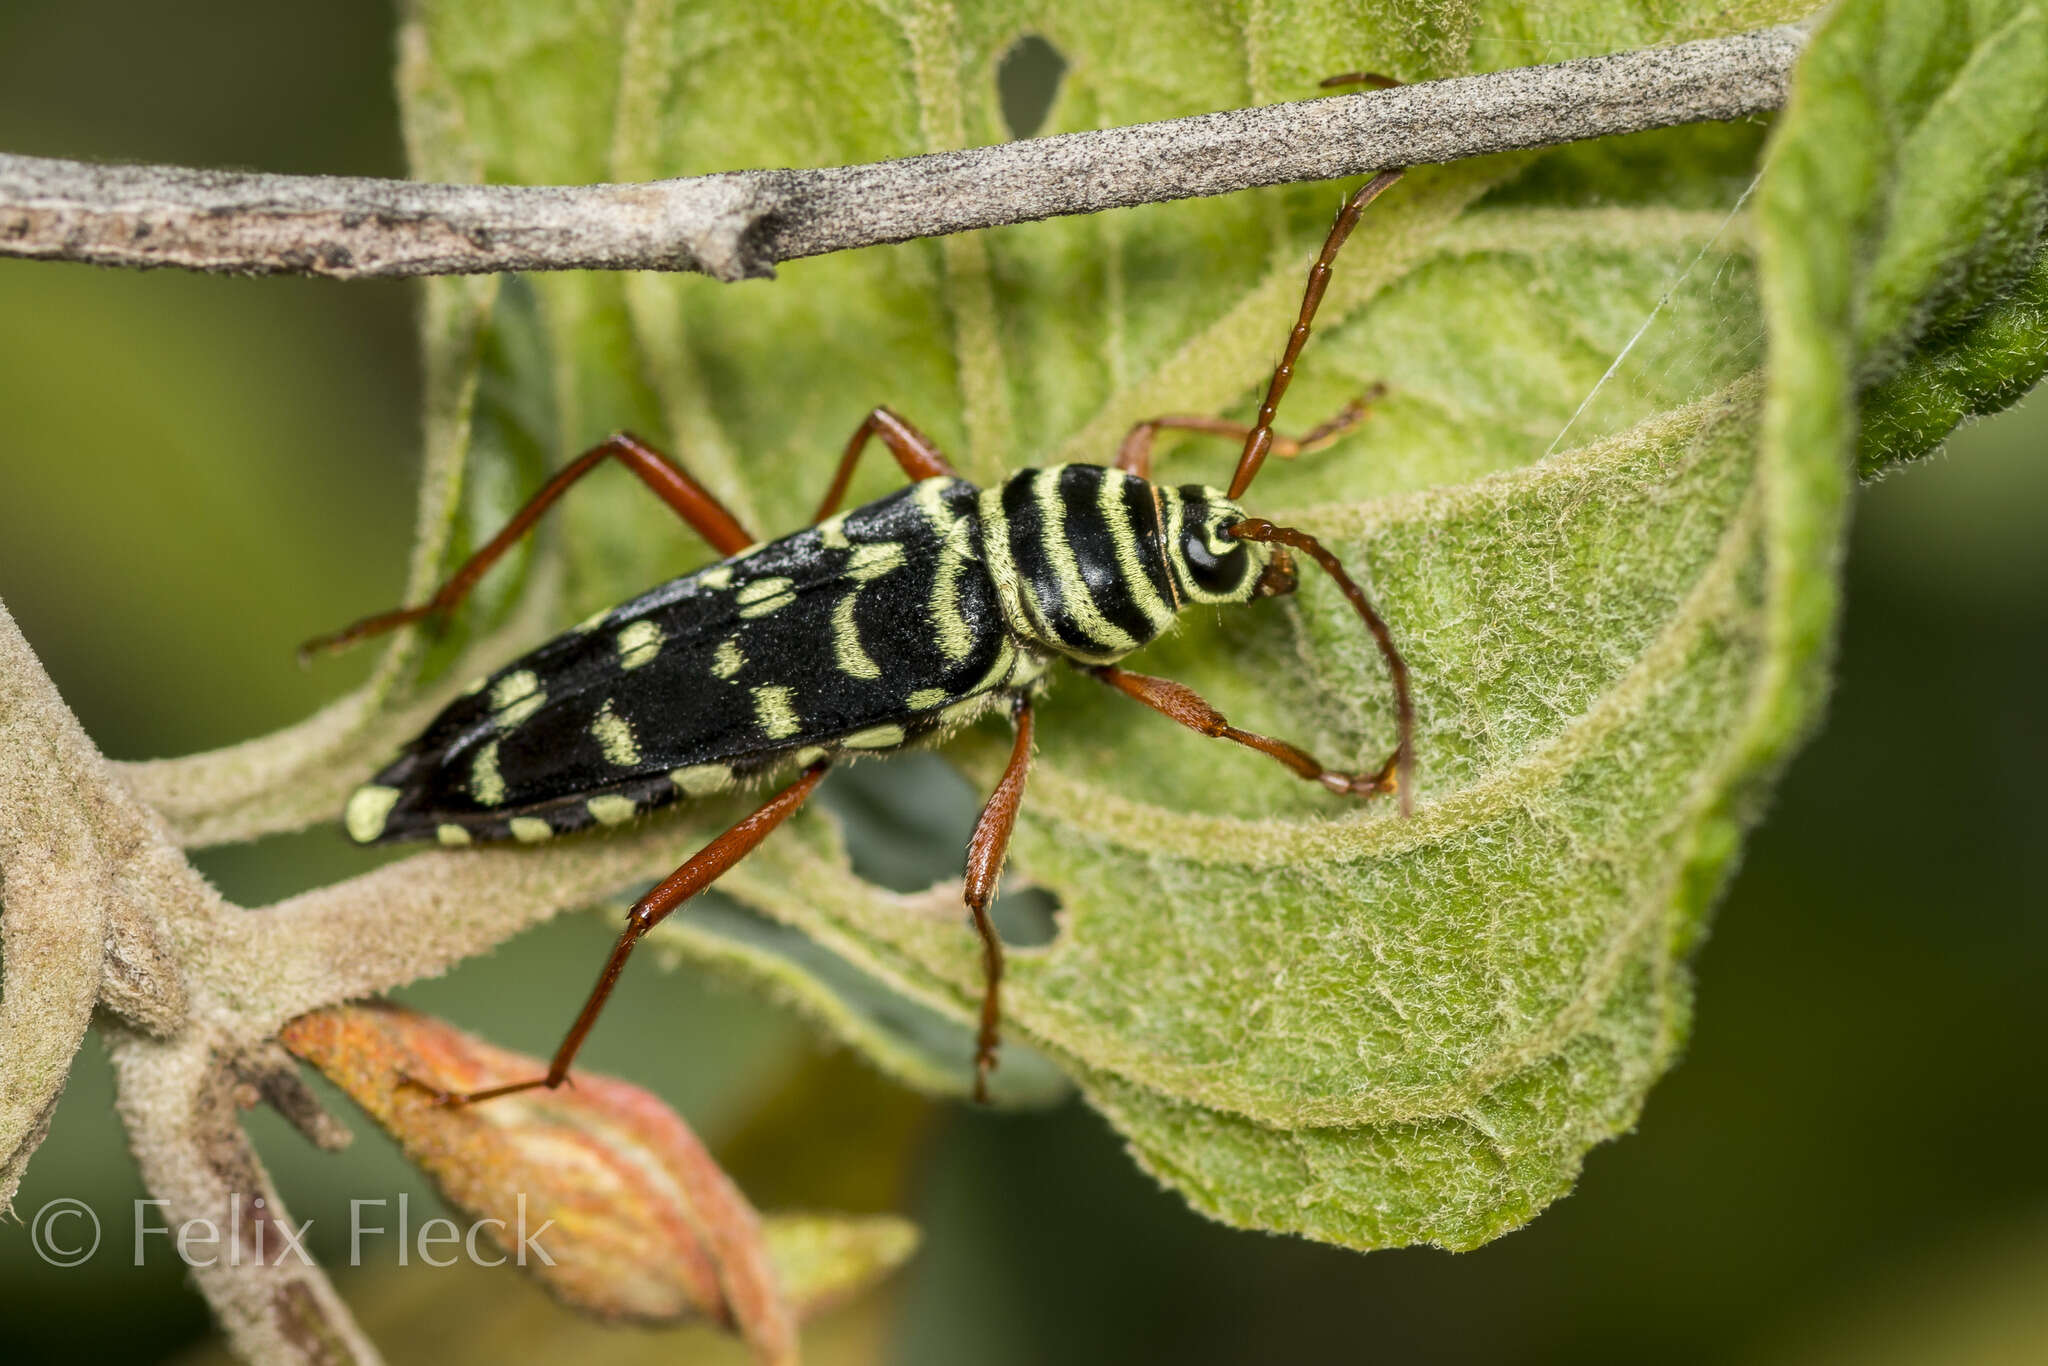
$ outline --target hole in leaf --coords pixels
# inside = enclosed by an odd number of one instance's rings
[[[1029,33],[1016,40],[1000,59],[997,70],[997,86],[1002,115],[1013,139],[1032,138],[1044,125],[1068,65],[1061,53],[1045,37]]]
[[[938,883],[958,884],[963,872],[966,849],[984,799],[952,765],[930,752],[893,755],[885,762],[854,763],[836,769],[819,794],[842,823],[854,872],[868,881],[901,893],[921,892]],[[1006,944],[1019,948],[1049,945],[1056,936],[1057,896],[1043,889],[1019,885],[1014,892],[999,892],[990,912]],[[964,904],[960,910],[963,927],[969,919]]]
[[[963,775],[933,753],[914,752],[837,766],[818,797],[841,821],[853,870],[860,878],[899,893],[919,893],[940,882],[959,880],[981,800]]]
[[[1058,897],[1048,889],[1027,885],[1012,892],[1000,892],[990,908],[990,913],[1005,944],[1013,948],[1037,948],[1051,944],[1057,935],[1056,913],[1060,905]]]

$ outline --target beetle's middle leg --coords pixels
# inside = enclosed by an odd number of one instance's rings
[[[1000,1018],[999,987],[1004,965],[1003,947],[988,910],[1006,855],[1024,790],[1031,754],[1034,726],[1032,706],[1027,694],[1018,693],[1011,702],[1016,739],[1004,773],[980,815],[968,849],[963,894],[983,946],[984,988],[977,1039],[974,1099],[982,1104],[988,1102],[987,1077],[997,1064]]]
[[[617,459],[672,508],[722,556],[730,556],[752,544],[755,539],[708,489],[662,452],[627,432],[618,432],[577,457],[557,473],[521,507],[495,537],[467,559],[427,602],[365,617],[338,632],[306,642],[298,651],[301,659],[429,618],[446,618],[485,574],[569,488],[608,459]]]
[[[1217,436],[1241,443],[1248,439],[1254,429],[1250,425],[1202,415],[1172,414],[1135,423],[1120,444],[1115,467],[1141,478],[1150,479],[1155,438],[1160,430],[1177,430]],[[1369,417],[1372,405],[1388,392],[1385,382],[1376,382],[1332,417],[1299,437],[1274,436],[1271,453],[1286,459],[1322,449]]]
[[[557,1050],[544,1076],[467,1093],[449,1093],[410,1076],[404,1080],[429,1092],[438,1106],[464,1105],[536,1088],[556,1088],[567,1080],[570,1066],[596,1021],[635,946],[656,924],[706,888],[754,849],[805,802],[819,784],[831,763],[821,759],[754,811],[699,850],[629,909],[626,925],[588,998]]]
[[[878,406],[871,410],[849,439],[832,482],[812,519],[813,523],[824,520],[836,510],[843,499],[860,456],[871,438],[879,438],[894,457],[905,475],[916,482],[933,477],[958,477],[957,472],[937,445],[903,417],[886,406]]]

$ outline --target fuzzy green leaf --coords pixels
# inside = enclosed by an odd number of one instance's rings
[[[1812,131],[1780,149],[1791,165],[1777,180],[1776,219],[1802,254],[1827,250],[1796,301],[1800,319],[1830,318],[1857,349],[1852,381],[1865,409],[1860,468],[1866,476],[1934,449],[1959,420],[2004,408],[2040,378],[2048,348],[2048,258],[2040,253],[2048,196],[2048,12],[2039,5],[1918,0],[1850,5],[1829,23],[1831,39],[1804,63],[1801,91]],[[1795,438],[1811,440],[1836,405],[1830,404]]]
[[[2048,371],[2048,244],[2037,249],[2031,269],[2011,290],[1965,322],[1924,342],[1897,372],[1864,392],[1858,468],[1865,477],[1876,477],[1894,466],[1931,453],[1964,420],[2001,411],[2032,389]]]
[[[1216,1218],[1364,1247],[1423,1241],[1468,1247],[1522,1222],[1568,1187],[1588,1146],[1625,1128],[1683,1042],[1691,999],[1685,962],[1765,780],[1816,710],[1859,386],[1924,373],[1923,339],[1990,323],[2027,264],[2040,180],[2023,81],[2032,7],[1984,4],[1940,40],[1851,4],[1822,31],[1759,203],[1770,272],[1759,278],[1736,206],[1756,150],[1756,129],[1697,129],[1417,172],[1371,211],[1340,264],[1282,426],[1307,427],[1377,380],[1392,387],[1369,424],[1325,453],[1268,468],[1247,505],[1324,537],[1378,597],[1416,674],[1422,799],[1414,820],[1343,805],[1251,754],[1199,739],[1075,676],[1048,696],[1013,868],[1062,900],[1058,940],[1014,953],[1005,999],[1010,1037],[1055,1058],[1127,1137],[1138,1160]],[[558,460],[620,425],[658,434],[759,533],[800,525],[848,432],[877,401],[910,415],[975,479],[1054,459],[1107,459],[1130,422],[1168,411],[1246,412],[1281,342],[1338,189],[1321,184],[1046,223],[792,263],[773,284],[648,276],[549,276],[529,286],[547,344],[524,351]],[[1067,62],[1046,133],[1306,96],[1321,73],[1364,67],[1417,79],[1738,30],[1790,17],[1799,4],[1300,5],[1187,12],[1149,24],[1082,6],[886,2],[796,14],[740,3],[417,4],[405,36],[404,90],[416,162],[502,180],[573,182],[859,161],[1004,139],[999,65],[1020,34],[1044,34]],[[1133,664],[1192,684],[1241,725],[1288,737],[1338,765],[1375,763],[1392,742],[1392,700],[1375,651],[1336,594],[1313,576],[1295,600],[1188,622]],[[934,1013],[967,1022],[980,989],[975,946],[954,912],[856,878],[827,820],[806,818],[726,876],[720,887]],[[565,622],[707,557],[629,479],[603,477],[568,501],[541,557],[566,571]],[[772,980],[905,1076],[918,1069],[799,954],[736,922],[677,945]],[[1162,448],[1164,477],[1221,479],[1230,450],[1190,441]],[[992,729],[951,751],[979,784],[993,778],[1004,742]],[[485,420],[511,405],[515,383],[476,390]],[[853,493],[875,497],[896,480],[876,458]],[[1958,89],[1991,113],[1949,116]],[[471,482],[506,456],[479,449]]]

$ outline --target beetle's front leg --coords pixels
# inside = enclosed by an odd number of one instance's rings
[[[1175,681],[1128,671],[1113,665],[1093,667],[1087,671],[1106,684],[1200,734],[1226,739],[1274,758],[1305,780],[1314,781],[1336,794],[1372,797],[1397,791],[1399,749],[1371,773],[1344,772],[1327,768],[1306,752],[1289,743],[1231,726],[1223,715],[1191,689]]]

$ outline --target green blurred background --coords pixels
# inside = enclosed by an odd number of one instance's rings
[[[1699,956],[1696,1037],[1630,1137],[1593,1152],[1578,1191],[1522,1231],[1470,1255],[1417,1250],[1365,1255],[1210,1226],[1135,1171],[1104,1124],[1078,1105],[1024,1118],[929,1105],[897,1091],[746,992],[687,973],[637,973],[586,1056],[673,1098],[763,1204],[906,1209],[927,1229],[926,1247],[886,1291],[823,1326],[821,1359],[908,1363],[1331,1360],[1462,1362],[2048,1361],[2048,1100],[2042,1093],[2048,929],[2040,832],[2048,815],[2048,739],[2039,681],[2048,668],[2048,401],[1961,433],[1946,454],[1864,492],[1852,539],[1838,680],[1825,730],[1794,763]],[[410,524],[418,387],[408,285],[213,279],[0,261],[0,593],[91,733],[115,757],[175,755],[289,724],[361,677],[361,658],[295,669],[296,641],[396,598]],[[227,1],[192,12],[126,0],[15,0],[0,9],[0,148],[28,153],[353,174],[402,174],[389,74],[392,16],[379,5]],[[0,1361],[156,1360],[204,1345],[209,1320],[170,1257],[128,1266],[128,1202],[143,1194],[113,1118],[105,1061],[91,1042],[17,1205],[24,1217],[60,1195],[87,1200],[109,1224],[109,1246],[83,1269],[44,1266],[20,1225],[0,1225]],[[394,1362],[550,1356],[683,1359],[705,1340],[583,1331],[504,1276],[365,1268],[339,1281]],[[506,1044],[546,1052],[582,994],[610,929],[573,916],[408,997]],[[317,1246],[343,1253],[348,1198],[430,1197],[375,1134],[333,1158],[259,1114],[250,1126]],[[258,904],[369,865],[330,828],[199,857],[232,899]]]

